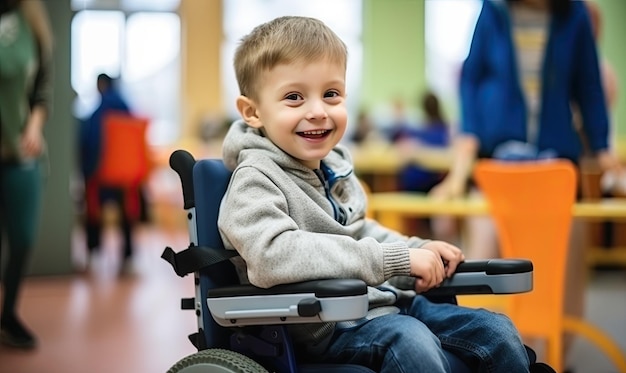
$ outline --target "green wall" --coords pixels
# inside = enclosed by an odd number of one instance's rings
[[[399,95],[411,101],[426,88],[424,48],[424,0],[363,0],[363,15],[364,19],[363,32],[363,77],[361,97],[363,106],[371,107],[382,102],[388,102]]]
[[[390,102],[394,97],[401,96],[408,98],[410,104],[427,88],[425,75],[424,6],[425,1],[446,1],[444,0],[364,0],[364,18],[363,39],[364,47],[362,104],[367,107]],[[603,28],[600,43],[600,52],[612,65],[618,77],[620,90],[616,109],[612,116],[617,133],[620,138],[626,139],[626,73],[626,21],[626,0],[589,0],[598,2],[603,12]],[[452,117],[456,115],[455,103],[447,103],[447,111]]]
[[[614,128],[616,128],[618,136],[622,138],[626,138],[626,100],[625,96],[626,82],[626,23],[625,19],[626,15],[626,1],[620,0],[595,0],[601,8],[603,21],[599,46],[601,55],[605,57],[613,67],[617,76],[618,82],[618,97],[616,107],[612,117],[614,120]]]

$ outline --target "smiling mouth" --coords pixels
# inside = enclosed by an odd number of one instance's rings
[[[315,130],[313,131],[309,131],[297,132],[297,136],[298,135],[305,138],[315,139],[319,139],[328,136],[331,132],[331,130]]]

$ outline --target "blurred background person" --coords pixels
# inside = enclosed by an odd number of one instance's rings
[[[0,124],[2,129],[0,195],[0,214],[1,228],[8,244],[2,279],[2,307],[0,319],[0,342],[18,348],[30,349],[36,347],[37,341],[35,336],[17,315],[19,295],[23,279],[38,232],[44,181],[48,168],[43,128],[50,113],[52,86],[51,74],[53,39],[46,8],[39,0],[0,0]]]
[[[618,160],[610,148],[609,121],[598,60],[598,56],[589,16],[584,2],[565,0],[510,0],[506,1],[484,1],[475,28],[468,56],[463,64],[460,83],[461,103],[461,131],[454,144],[454,160],[448,176],[430,192],[437,198],[457,198],[464,195],[471,177],[473,163],[478,158],[493,158],[495,154],[510,155],[517,149],[533,149],[534,155],[525,150],[525,158],[540,157],[547,152],[556,157],[568,159],[578,165],[583,151],[583,146],[572,122],[572,102],[580,109],[583,125],[582,130],[588,140],[592,152],[602,170],[621,172]],[[567,266],[565,313],[580,317],[584,314],[585,268],[583,250],[586,240],[584,236],[584,224],[574,221]],[[475,217],[467,221],[469,238],[466,246],[468,259],[498,257],[496,231],[491,219]]]
[[[589,145],[589,141],[583,129],[584,128],[583,119],[580,114],[580,110],[574,103],[574,124],[581,138],[581,142],[583,146],[583,162],[581,162],[582,192],[584,197],[589,198],[598,198],[602,195],[609,196],[615,195],[620,196],[626,195],[626,180],[620,180],[619,177],[611,172],[603,173],[598,164]],[[609,117],[611,119],[617,103],[618,95],[618,78],[612,64],[599,52],[599,62],[601,78],[607,105]],[[602,29],[602,17],[601,10],[595,0],[584,0],[585,4],[589,12],[593,35],[597,44],[600,40]],[[611,136],[609,140],[611,147],[616,146],[616,128],[614,120],[610,121],[611,129]],[[607,228],[614,225],[611,223],[604,224]]]
[[[360,109],[357,114],[357,118],[354,130],[350,138],[351,143],[357,146],[363,145],[371,141],[379,141],[383,140],[381,135],[376,127],[373,122],[371,117],[366,109]]]
[[[420,164],[420,154],[433,148],[440,149],[448,149],[450,137],[449,125],[442,112],[438,97],[430,91],[425,93],[421,101],[421,106],[424,116],[423,123],[417,127],[407,126],[398,131],[395,137],[395,144],[407,163],[405,167],[400,171],[399,180],[400,189],[421,192],[428,192],[443,179],[445,172],[441,170],[429,168]]]
[[[122,234],[123,249],[120,270],[120,274],[132,272],[133,239],[132,234],[137,219],[131,213],[128,205],[131,201],[124,188],[111,186],[102,184],[98,174],[98,168],[103,155],[103,149],[104,122],[108,114],[117,113],[122,113],[129,116],[133,115],[128,104],[115,85],[115,80],[103,73],[97,76],[97,88],[101,98],[100,103],[90,117],[81,122],[79,138],[80,164],[84,179],[85,207],[86,212],[85,227],[88,254],[86,271],[90,271],[97,261],[102,239],[103,225],[102,207],[109,202],[115,203],[119,208],[118,219]],[[140,204],[145,207],[145,201],[140,200]]]
[[[475,159],[492,157],[498,147],[511,141],[533,145],[539,152],[547,150],[555,151],[556,156],[569,159],[578,165],[583,148],[573,126],[570,102],[577,102],[585,123],[583,130],[601,167],[607,170],[620,170],[619,162],[609,148],[609,123],[598,64],[596,47],[585,5],[581,2],[566,0],[510,0],[505,2],[485,1],[475,29],[469,54],[463,66],[461,80],[461,132],[454,143],[455,155],[449,175],[432,191],[432,195],[444,198],[460,197],[464,194],[471,175],[472,165]],[[481,243],[469,242],[468,255],[475,258],[485,258],[497,255],[492,232]],[[568,49],[560,47],[560,38],[567,38],[578,37],[577,43],[570,43]],[[486,233],[490,228],[471,230]]]
[[[88,179],[93,176],[96,172],[101,155],[103,123],[104,115],[113,111],[127,114],[131,114],[129,106],[116,87],[113,79],[105,73],[102,73],[97,76],[96,83],[97,89],[100,95],[100,103],[90,116],[90,117],[81,123],[79,138],[80,162],[81,170],[85,178]]]
[[[400,96],[393,97],[391,104],[391,111],[389,123],[385,123],[385,127],[384,131],[386,134],[389,142],[394,143],[405,136],[407,132],[411,131],[415,127],[411,120],[409,112],[404,98]]]
[[[579,109],[574,103],[574,124],[580,136],[583,147],[583,154],[580,165],[581,191],[583,198],[596,199],[603,197],[626,197],[626,175],[619,176],[611,172],[604,172],[599,166],[589,145],[589,141],[583,131],[584,125]],[[618,97],[618,78],[612,65],[608,59],[603,56],[599,49],[599,61],[600,71],[609,117],[613,119]],[[588,222],[589,244],[598,245],[609,249],[621,243],[617,232],[624,224],[607,221],[605,222]],[[600,42],[603,23],[601,9],[595,0],[585,0],[589,13],[593,34],[596,44]],[[609,141],[612,148],[617,145],[616,138],[617,127],[614,120],[610,120],[611,130],[611,137]]]
[[[397,133],[394,145],[404,164],[398,175],[398,185],[400,190],[415,192],[428,193],[431,189],[442,181],[446,174],[449,165],[450,125],[442,110],[439,98],[431,91],[426,91],[421,98],[420,107],[423,114],[422,124],[416,127],[405,127]],[[457,241],[455,218],[446,216],[438,216],[419,220],[427,223],[426,232],[421,232],[426,236],[453,242]],[[414,229],[421,230],[419,226]]]

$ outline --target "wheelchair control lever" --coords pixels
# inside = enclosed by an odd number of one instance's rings
[[[314,298],[308,298],[301,300],[298,304],[298,315],[302,317],[313,317],[318,315],[322,310],[320,301]]]

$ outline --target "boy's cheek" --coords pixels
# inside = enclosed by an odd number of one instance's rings
[[[345,126],[347,123],[347,111],[345,107],[345,105],[341,105],[332,109],[329,113],[336,125],[340,125]]]

